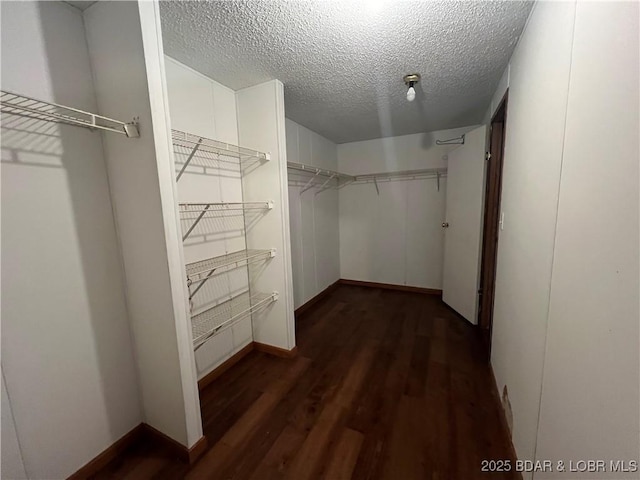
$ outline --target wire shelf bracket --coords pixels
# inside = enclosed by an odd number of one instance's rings
[[[191,300],[196,294],[206,283],[213,276],[228,272],[234,269],[249,265],[254,263],[276,257],[276,249],[256,250],[258,249],[247,249],[191,263],[186,265],[187,279],[187,284],[189,288],[189,300]],[[191,291],[191,285],[197,284],[193,291]]]
[[[207,213],[213,213],[233,211],[260,210],[269,210],[273,209],[273,201],[265,201],[261,202],[238,202],[202,203],[179,203],[179,212],[182,219],[188,219],[190,215],[195,215],[195,219],[187,230],[183,235],[183,241],[185,241],[198,224]]]
[[[58,104],[40,100],[0,89],[0,112],[4,114],[15,115],[36,120],[72,125],[87,128],[91,130],[103,130],[125,135],[130,138],[139,138],[139,126],[137,117],[128,123],[123,122],[103,116]]]
[[[263,293],[256,293],[252,294],[245,292],[218,304],[198,314],[194,315],[191,319],[194,350],[198,350],[205,342],[225,328],[231,327],[240,320],[249,316],[273,302],[278,301],[279,293],[275,291],[269,294]]]

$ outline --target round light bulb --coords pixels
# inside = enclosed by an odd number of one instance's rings
[[[413,86],[410,86],[408,90],[407,89],[407,93],[406,97],[409,102],[412,102],[415,98],[416,94],[415,90]]]

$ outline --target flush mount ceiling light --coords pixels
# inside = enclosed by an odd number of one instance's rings
[[[416,93],[413,85],[420,81],[421,75],[416,73],[417,74],[409,74],[404,76],[403,79],[405,83],[408,87],[407,94],[406,96],[408,101],[411,102],[415,99]]]

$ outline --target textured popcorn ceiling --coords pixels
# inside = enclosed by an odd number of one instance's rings
[[[531,4],[523,2],[437,2],[380,0],[358,1],[255,1],[161,2],[161,13],[165,51],[170,56],[215,80],[235,90],[277,78],[285,84],[286,116],[337,143],[444,129],[479,123],[524,26]],[[402,75],[416,72],[422,75],[415,102],[407,102]]]

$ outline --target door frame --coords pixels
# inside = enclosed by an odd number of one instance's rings
[[[500,204],[502,189],[502,179],[504,159],[504,150],[507,116],[508,88],[492,117],[489,129],[489,154],[487,159],[484,206],[484,214],[482,242],[480,280],[479,291],[478,325],[480,329],[482,338],[487,350],[487,357],[490,359],[495,291],[495,285],[500,217]]]

